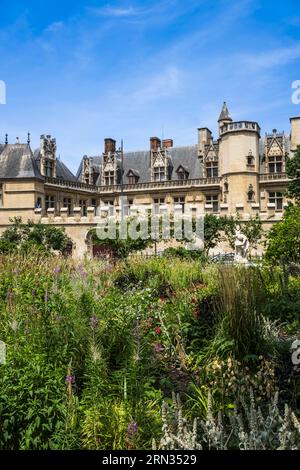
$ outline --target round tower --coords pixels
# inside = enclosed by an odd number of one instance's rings
[[[241,217],[245,216],[254,215],[259,207],[259,150],[260,128],[258,123],[249,121],[239,121],[235,122],[230,118],[226,103],[224,103],[219,121],[219,173],[221,177],[222,191],[222,202],[221,207],[225,212],[233,214],[237,211],[240,213]]]

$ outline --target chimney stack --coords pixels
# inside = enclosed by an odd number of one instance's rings
[[[161,140],[157,137],[151,137],[150,140],[150,149],[153,151],[158,151],[158,150],[161,146]]]
[[[105,141],[105,154],[109,153],[107,152],[115,153],[116,149],[116,141],[114,139],[110,138],[106,138]]]
[[[168,148],[172,148],[173,146],[173,140],[171,139],[164,139],[162,142],[162,147],[166,149]]]

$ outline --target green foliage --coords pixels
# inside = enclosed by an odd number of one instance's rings
[[[9,253],[18,250],[28,254],[33,249],[37,249],[46,253],[49,253],[54,250],[63,253],[72,242],[70,238],[64,233],[64,229],[54,227],[53,225],[44,225],[40,223],[36,224],[29,220],[27,224],[24,224],[20,218],[11,219],[12,225],[4,231],[0,239],[0,253]]]
[[[266,265],[262,270],[233,267],[219,268],[191,251],[198,259],[190,258],[185,251],[179,250],[164,256],[146,260],[140,257],[131,257],[113,264],[108,261],[92,260],[79,264],[73,260],[46,256],[39,252],[24,253],[19,250],[0,257],[0,339],[7,344],[6,364],[0,364],[0,450],[71,449],[150,449],[153,436],[158,443],[163,433],[160,411],[163,401],[170,403],[173,391],[179,392],[183,399],[183,409],[190,420],[199,415],[204,419],[209,408],[208,391],[214,396],[213,412],[229,413],[239,393],[250,406],[245,390],[254,389],[263,410],[268,408],[274,388],[280,387],[285,399],[299,410],[299,385],[288,356],[291,341],[286,326],[277,334],[278,327],[266,319],[266,313],[270,317],[286,286],[290,305],[300,299],[299,280],[296,276],[271,276]],[[279,348],[276,337],[285,348]],[[12,238],[21,234],[18,229]]]
[[[299,201],[300,199],[300,146],[298,146],[296,151],[293,157],[292,158],[288,158],[286,164],[286,172],[288,176],[288,177],[292,179],[289,183],[288,186],[288,190],[287,192],[288,196]]]
[[[286,264],[284,263],[299,262],[300,260],[300,205],[299,203],[294,206],[290,205],[284,213],[282,221],[279,222],[273,225],[267,236],[267,247],[265,255],[265,260],[274,264],[281,263]]]
[[[255,219],[251,217],[250,220],[244,221],[241,227],[241,229],[242,233],[246,236],[249,242],[250,249],[253,248],[257,248],[258,243],[259,243],[262,238],[263,234],[262,222],[259,216],[260,215],[256,215]]]
[[[206,214],[204,220],[204,248],[207,255],[209,250],[213,248],[221,241],[222,237],[221,233],[224,228],[224,223],[222,218],[219,218],[212,214]]]
[[[234,269],[231,267],[224,266],[219,268],[219,301],[217,307],[220,320],[217,329],[215,341],[215,346],[218,352],[223,354],[222,349],[226,346],[226,354],[230,352],[237,357],[242,358],[248,355],[257,355],[264,354],[270,346],[266,341],[264,333],[262,313],[265,297],[265,292],[259,269],[238,267]]]
[[[205,257],[204,252],[201,250],[189,250],[183,247],[179,247],[175,248],[171,247],[164,250],[164,256],[171,258],[177,258],[189,260],[198,260],[204,262],[206,258]]]

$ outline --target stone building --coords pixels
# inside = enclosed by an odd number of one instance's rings
[[[89,248],[88,233],[104,217],[109,216],[119,218],[121,210],[120,201],[122,195],[126,197],[125,215],[151,212],[188,212],[194,215],[210,213],[221,215],[232,215],[239,213],[241,219],[247,220],[258,213],[267,228],[280,219],[287,203],[284,194],[288,181],[285,171],[286,157],[292,156],[300,142],[300,117],[290,118],[291,128],[289,134],[275,130],[262,137],[259,124],[251,121],[233,121],[225,102],[218,121],[218,135],[215,140],[209,128],[199,128],[197,143],[189,146],[175,147],[172,139],[161,140],[156,137],[150,138],[149,149],[139,152],[125,152],[110,138],[105,139],[103,153],[96,156],[83,156],[76,177],[57,156],[55,139],[48,135],[42,135],[39,149],[31,150],[29,134],[27,143],[9,143],[7,135],[4,144],[0,144],[0,232],[10,224],[10,218],[21,217],[25,221],[30,219],[65,227],[67,233],[75,241],[75,255],[82,256]]]

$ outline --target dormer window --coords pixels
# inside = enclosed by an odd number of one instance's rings
[[[214,161],[210,162],[206,162],[206,177],[209,178],[218,177],[218,161]]]
[[[177,174],[178,180],[184,180],[188,179],[189,175],[189,173],[183,166],[179,166],[176,172]]]
[[[133,170],[129,170],[127,174],[128,182],[128,184],[133,185],[137,183],[139,179],[139,175]]]
[[[106,186],[110,186],[114,185],[114,179],[115,175],[114,171],[105,171],[104,174],[104,181]]]
[[[282,156],[269,156],[268,159],[269,173],[282,173]]]
[[[154,181],[165,181],[166,179],[166,171],[165,167],[154,167]]]
[[[45,160],[45,176],[48,177],[53,177],[53,173],[54,165],[53,161],[47,160]]]

